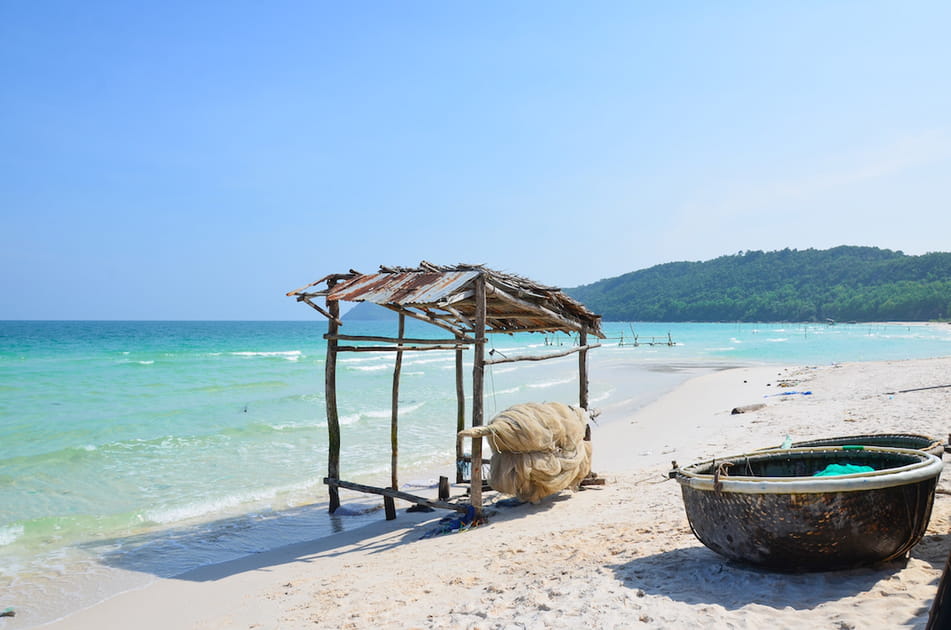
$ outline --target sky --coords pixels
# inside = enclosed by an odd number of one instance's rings
[[[512,2],[122,1],[0,0],[0,319],[282,320],[320,317],[284,294],[332,272],[376,272],[380,265],[477,263],[553,286],[574,287],[666,262],[706,260],[743,251],[870,245],[915,254],[951,250],[951,37],[951,3],[940,1],[611,2],[539,1]]]

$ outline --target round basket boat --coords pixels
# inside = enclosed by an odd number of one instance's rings
[[[857,445],[876,447],[901,448],[919,450],[942,458],[945,451],[945,444],[934,438],[918,434],[902,433],[883,433],[881,434],[866,434],[825,438],[791,443],[793,448],[810,448],[834,446]]]
[[[730,559],[782,571],[818,571],[851,568],[901,557],[922,539],[930,518],[936,484],[943,465],[938,458],[918,450],[877,447],[852,446],[843,448],[791,449],[770,450],[705,462],[672,471],[681,486],[686,513],[695,536],[710,549]],[[872,471],[830,476],[814,476],[832,464],[870,467]]]

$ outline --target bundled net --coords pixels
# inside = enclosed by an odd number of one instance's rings
[[[458,434],[463,437],[486,437],[492,450],[490,486],[497,491],[514,495],[524,501],[536,502],[544,497],[564,489],[577,487],[591,471],[591,442],[584,439],[589,418],[588,412],[584,409],[555,402],[545,403],[525,403],[512,406],[496,416],[488,425],[464,430]]]

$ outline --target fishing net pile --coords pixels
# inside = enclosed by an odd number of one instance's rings
[[[584,439],[589,418],[588,412],[581,408],[551,401],[551,403],[525,403],[512,406],[493,418],[488,425],[464,430],[459,435],[463,437],[486,437],[492,451],[490,481],[491,487],[500,492],[514,495],[523,501],[536,502],[544,497],[564,489],[577,487],[591,471],[591,442]]]

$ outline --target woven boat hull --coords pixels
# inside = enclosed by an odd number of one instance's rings
[[[918,434],[900,433],[884,433],[880,434],[867,434],[833,437],[792,443],[792,448],[810,448],[851,445],[861,445],[875,447],[899,448],[920,450],[941,458],[945,452],[943,442],[934,438]]]
[[[844,569],[894,559],[907,553],[924,535],[931,514],[934,492],[941,466],[937,458],[918,451],[899,449],[864,449],[860,450],[826,449],[791,449],[769,451],[698,464],[677,472],[690,525],[697,538],[710,549],[730,559],[782,571],[814,571]],[[872,466],[876,472],[819,478],[810,477],[828,463],[843,462]],[[713,479],[726,462],[728,475]]]

